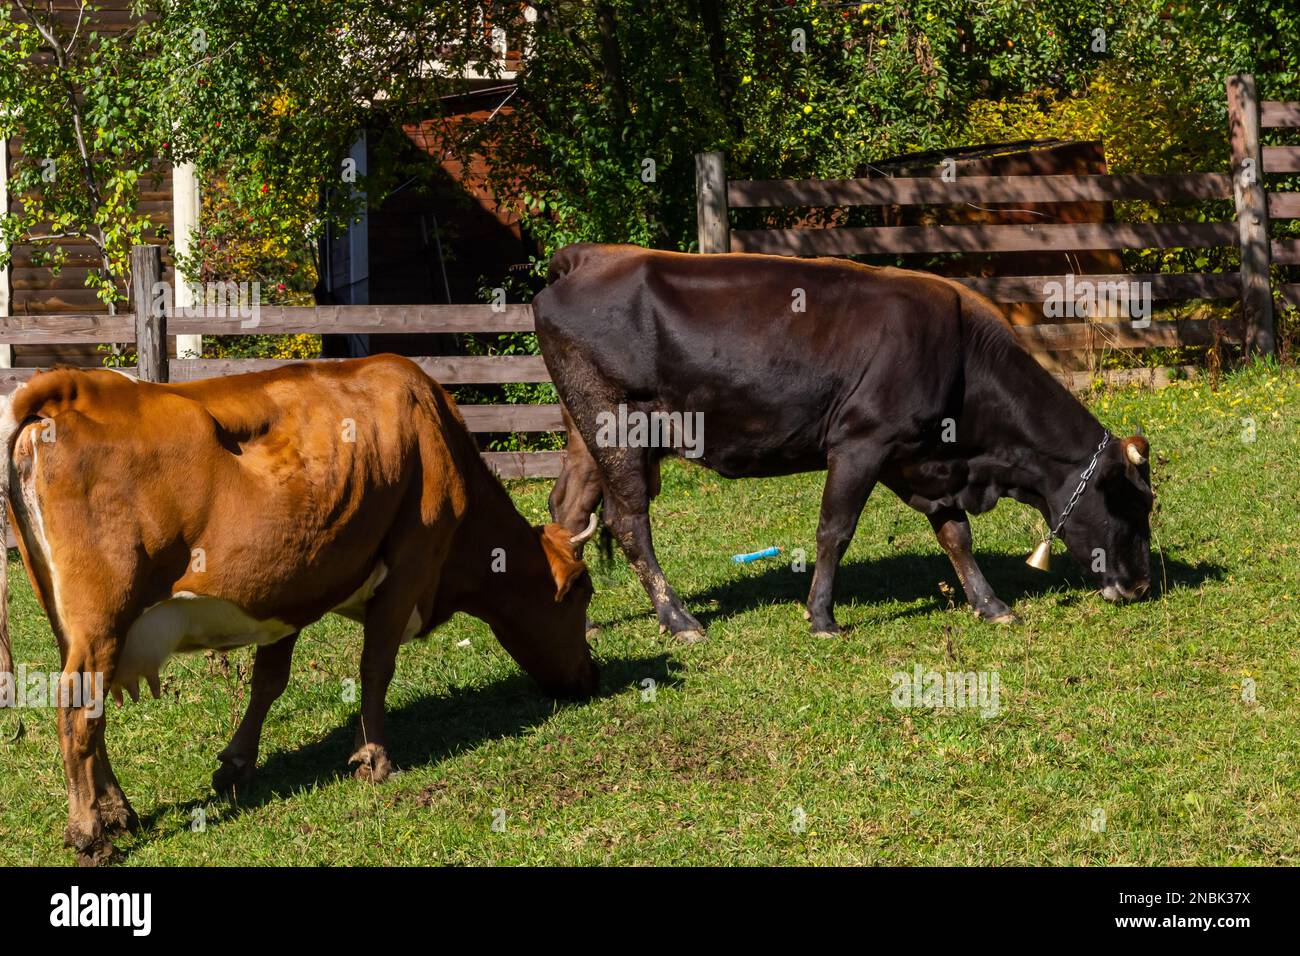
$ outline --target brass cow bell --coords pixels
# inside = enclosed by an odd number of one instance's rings
[[[1045,572],[1049,570],[1050,566],[1051,542],[1051,537],[1049,536],[1039,543],[1028,558],[1026,562],[1029,566],[1037,570]]]

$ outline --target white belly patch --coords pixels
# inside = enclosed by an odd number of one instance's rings
[[[262,646],[274,643],[292,634],[296,628],[278,619],[256,620],[228,600],[178,591],[174,596],[147,609],[128,630],[124,649],[114,676],[112,691],[120,701],[122,689],[137,698],[141,679],[145,680],[156,695],[159,687],[159,674],[167,659],[173,654],[206,650],[225,650],[252,645]],[[389,572],[381,561],[357,591],[333,611],[357,621],[364,621],[365,606]],[[410,641],[421,628],[419,610],[413,609],[402,636],[402,644]]]
[[[172,654],[210,649],[223,650],[244,646],[271,644],[294,633],[295,627],[275,619],[258,622],[230,601],[180,591],[171,598],[147,609],[130,627],[113,682],[116,697],[123,688],[136,697],[140,679],[145,679],[156,693],[161,667]]]

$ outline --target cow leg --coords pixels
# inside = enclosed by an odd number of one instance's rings
[[[574,534],[580,533],[586,529],[590,516],[600,504],[602,494],[597,471],[576,473],[569,470],[567,463],[550,495],[548,504],[552,520]]]
[[[397,613],[393,601],[373,601],[367,605],[361,666],[362,693],[361,708],[353,754],[348,762],[356,765],[355,777],[380,784],[395,770],[387,753],[384,726],[386,693],[394,673],[397,654],[400,648],[403,629],[410,615],[412,604],[406,604],[404,614]]]
[[[617,493],[612,489],[605,495],[604,512],[605,520],[621,547],[654,605],[661,632],[671,632],[676,639],[690,644],[706,639],[703,626],[684,607],[680,599],[666,580],[655,554],[649,520],[649,491],[646,471],[652,473],[653,465],[629,473],[624,471]]]
[[[94,762],[96,803],[106,832],[111,836],[139,829],[139,819],[126,797],[113,771],[106,749],[105,743],[101,735]]]
[[[603,498],[604,521],[620,545],[655,607],[661,631],[669,631],[678,639],[689,643],[705,639],[704,628],[686,609],[665,578],[654,551],[649,522],[649,500],[658,493],[660,485],[659,463],[643,448],[593,447],[586,444],[566,406],[563,410],[571,456],[566,462],[566,471],[573,470],[559,481],[550,498],[553,519],[575,533],[584,530],[595,505]],[[560,390],[581,399],[579,406],[591,410],[613,407],[626,399],[601,384],[584,379]],[[599,474],[599,494],[592,495],[591,474]]]
[[[969,604],[983,619],[997,623],[1010,623],[1017,619],[1007,605],[997,598],[972,556],[972,538],[968,517],[964,511],[954,508],[943,510],[927,516],[939,542],[948,555],[962,585]]]
[[[106,821],[98,800],[99,791],[111,771],[101,765],[100,756],[106,754],[104,701],[99,701],[97,707],[83,696],[79,706],[70,696],[70,686],[84,674],[102,674],[105,686],[111,684],[117,643],[106,637],[70,641],[62,678],[69,692],[61,691],[59,703],[59,733],[69,800],[68,824],[65,833],[65,846],[76,850],[81,865],[97,865],[110,860],[115,852],[109,836],[110,821]],[[128,820],[134,816],[123,795],[121,799]]]
[[[567,434],[564,465],[547,501],[552,521],[561,525],[575,535],[586,529],[590,516],[599,505],[602,494],[599,468],[566,408],[561,407]]]
[[[103,735],[101,734],[92,764],[94,779],[95,803],[106,832],[110,837],[139,829],[139,818],[131,806],[113,771]],[[59,627],[52,625],[56,635],[63,667],[67,671],[68,646]]]
[[[860,515],[875,485],[879,470],[879,453],[873,448],[862,448],[849,451],[833,451],[829,458],[817,534],[817,554],[806,613],[814,636],[831,636],[839,632],[833,613],[833,583],[838,565],[853,538]]]
[[[286,689],[290,677],[292,656],[298,636],[296,632],[276,642],[259,647],[256,653],[250,697],[244,718],[229,744],[218,756],[221,765],[212,777],[212,788],[220,793],[250,784],[254,776],[260,747],[260,739],[265,719],[271,707]]]

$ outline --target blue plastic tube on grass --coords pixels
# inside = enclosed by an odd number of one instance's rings
[[[779,555],[784,549],[780,547],[770,547],[759,551],[745,554],[737,554],[732,556],[733,562],[740,564],[748,563],[762,559]]]

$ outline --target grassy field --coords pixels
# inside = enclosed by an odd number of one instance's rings
[[[813,639],[801,614],[810,577],[775,559],[737,566],[729,555],[772,545],[812,550],[822,475],[730,483],[698,468],[670,466],[653,513],[660,557],[671,581],[710,630],[710,642],[681,647],[660,636],[646,597],[621,557],[594,575],[603,692],[585,705],[557,705],[541,696],[478,621],[458,616],[430,640],[403,649],[389,700],[392,753],[403,773],[377,787],[345,775],[356,710],[342,689],[359,665],[360,630],[331,617],[298,642],[292,683],[267,722],[258,784],[235,805],[215,798],[207,782],[243,708],[251,653],[174,659],[166,672],[164,699],[110,707],[108,745],[120,780],[146,825],[136,838],[119,841],[127,864],[1296,864],[1300,848],[1300,373],[1257,367],[1219,382],[1100,394],[1091,403],[1102,421],[1122,435],[1141,423],[1150,439],[1160,510],[1154,523],[1155,600],[1124,608],[1103,603],[1059,553],[1053,573],[1041,576],[1022,563],[1042,527],[1037,514],[1010,501],[974,521],[977,556],[996,590],[1022,617],[1011,628],[982,624],[948,598],[957,581],[924,520],[881,490],[872,498],[838,581],[840,638]],[[66,801],[52,710],[28,712],[26,738],[0,749],[0,864],[62,864]],[[989,719],[970,709],[900,709],[891,703],[891,674],[920,670],[996,672],[1001,710]],[[11,564],[11,609],[18,661],[57,668],[57,650],[20,566]],[[516,485],[516,503],[531,520],[542,522],[549,482]]]

